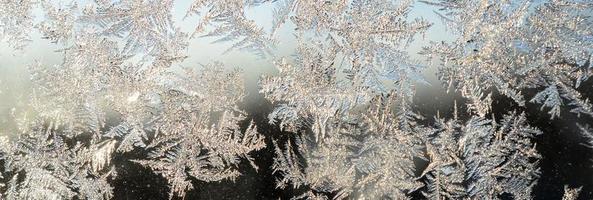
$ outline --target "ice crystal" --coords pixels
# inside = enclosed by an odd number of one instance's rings
[[[368,109],[368,113],[360,118],[333,124],[330,135],[321,143],[298,139],[297,146],[306,148],[297,152],[289,141],[284,150],[276,146],[277,161],[274,166],[282,178],[278,182],[280,188],[292,183],[293,187],[309,186],[313,193],[303,194],[309,198],[314,198],[309,194],[334,194],[333,198],[409,199],[412,192],[422,191],[428,199],[451,199],[484,197],[497,198],[501,195],[509,194],[519,199],[530,199],[532,188],[539,176],[538,161],[540,157],[531,138],[542,132],[527,125],[525,115],[508,114],[499,122],[475,116],[463,124],[457,119],[447,121],[440,119],[432,126],[426,127],[415,125],[409,128],[401,125],[408,122],[397,118],[390,108],[396,102],[392,96],[372,101],[377,104]],[[417,159],[427,160],[430,164],[420,172],[415,163]]]
[[[273,167],[282,178],[278,183],[280,187],[285,187],[288,182],[295,186],[308,185],[315,193],[330,194],[336,193],[336,199],[353,198],[386,198],[397,199],[408,198],[408,194],[415,191],[424,186],[416,177],[414,159],[423,159],[422,144],[421,136],[415,132],[424,132],[429,129],[416,127],[411,130],[401,129],[400,122],[389,109],[390,103],[385,102],[394,98],[387,97],[374,100],[377,105],[369,109],[369,114],[347,121],[331,124],[327,138],[321,143],[308,141],[306,136],[297,140],[296,146],[303,148],[296,152],[291,143],[287,143],[284,151],[275,144],[278,157]],[[304,194],[311,199],[310,195]],[[298,159],[304,157],[303,161]],[[306,165],[301,163],[305,161]]]
[[[32,29],[34,24],[33,9],[38,2],[34,0],[24,0],[20,1],[10,0],[2,0],[0,3],[0,38],[3,40],[7,40],[11,46],[17,49],[22,49],[27,43],[30,39],[29,33]]]
[[[49,2],[43,2],[42,5],[43,9],[46,13],[45,14],[45,20],[38,24],[37,23],[38,28],[43,35],[45,39],[48,39],[55,43],[60,42],[64,43],[71,38],[75,27],[75,20],[77,20],[78,5],[74,3],[64,6],[57,6]]]
[[[584,145],[590,148],[593,148],[593,129],[590,128],[589,125],[585,125],[577,124],[577,126],[580,130],[582,135],[583,135],[586,140],[583,144]]]
[[[528,125],[526,114],[504,108],[498,112],[507,114],[495,120],[492,107],[499,93],[522,107],[529,103],[537,104],[554,119],[567,111],[593,116],[593,108],[583,87],[592,74],[593,36],[592,3],[580,0],[504,1],[482,0],[427,0],[421,2],[439,8],[436,12],[454,35],[453,42],[434,41],[421,52],[431,58],[438,58],[438,75],[447,87],[460,93],[468,102],[469,117],[460,119],[455,108],[453,119],[418,115],[414,98],[416,85],[425,83],[422,73],[427,68],[409,55],[411,43],[430,28],[432,22],[409,15],[414,0],[195,0],[185,10],[187,17],[199,17],[192,33],[184,33],[174,19],[175,0],[98,0],[94,1],[0,0],[0,37],[15,49],[23,49],[35,31],[57,47],[63,61],[55,66],[39,62],[28,67],[31,76],[30,113],[18,121],[15,137],[0,137],[0,199],[114,199],[110,180],[118,176],[113,157],[134,153],[139,156],[122,162],[139,165],[164,178],[168,184],[170,198],[183,197],[199,182],[235,181],[246,165],[258,170],[253,153],[266,147],[275,154],[271,167],[278,189],[294,188],[302,192],[294,199],[410,199],[421,194],[430,199],[497,199],[507,195],[519,199],[529,199],[540,175],[538,163],[541,158],[535,148],[534,137],[542,132]],[[284,138],[274,135],[266,142],[240,105],[246,94],[241,70],[227,70],[221,61],[189,67],[181,63],[189,56],[188,45],[196,36],[213,37],[216,42],[232,42],[228,51],[245,50],[271,60],[279,73],[264,75],[259,81],[260,91],[275,107],[268,115],[268,121],[291,133]],[[294,57],[280,57],[275,50],[281,27],[291,27],[297,43]],[[265,4],[273,6],[272,28],[262,27],[247,15],[249,9]],[[586,122],[578,125],[587,146],[593,146],[593,133]],[[564,199],[576,199],[580,190],[566,187]]]
[[[126,43],[121,51],[125,54],[136,53],[142,53],[152,55],[157,55],[166,50],[170,39],[175,37],[176,31],[173,26],[171,10],[174,2],[170,0],[164,1],[148,1],[124,0],[113,3],[109,1],[96,1],[96,5],[91,5],[85,8],[81,20],[87,21],[91,24],[97,24],[100,35],[121,37]]]
[[[34,113],[34,123],[23,123],[18,137],[8,142],[2,141],[2,159],[6,164],[3,178],[11,180],[1,186],[6,188],[6,199],[111,199],[112,193],[107,178],[115,176],[116,169],[111,165],[114,155],[136,150],[151,150],[150,156],[135,161],[163,175],[170,183],[171,197],[184,195],[187,190],[192,188],[189,176],[205,182],[236,178],[240,173],[238,166],[244,159],[257,169],[249,153],[264,148],[263,138],[253,124],[245,131],[238,126],[246,119],[244,112],[236,106],[244,98],[241,72],[225,70],[220,63],[209,64],[196,69],[174,66],[186,57],[185,52],[189,36],[174,27],[171,15],[172,1],[131,1],[103,1],[87,2],[80,6],[76,3],[64,5],[51,2],[42,2],[40,7],[43,11],[44,20],[35,25],[45,38],[63,47],[57,50],[64,56],[61,64],[50,66],[38,63],[29,67],[32,83],[31,105]],[[2,12],[7,34],[11,34],[16,19],[3,15],[9,12]],[[10,2],[2,2],[11,6]]]
[[[581,193],[582,187],[576,188],[569,188],[566,184],[564,187],[564,194],[562,198],[562,200],[575,200],[578,198],[580,191]]]
[[[151,168],[157,173],[162,174],[169,182],[171,189],[171,195],[184,196],[185,191],[193,188],[189,176],[202,181],[219,181],[223,179],[233,179],[241,174],[237,168],[242,158],[248,160],[256,170],[249,153],[264,147],[263,137],[258,134],[253,124],[244,131],[240,130],[238,123],[245,118],[244,113],[235,106],[242,98],[243,85],[238,72],[225,73],[220,64],[214,64],[205,67],[200,73],[189,71],[177,82],[160,98],[162,103],[162,112],[154,122],[155,130],[154,139],[148,144],[147,149],[152,150],[148,160],[137,160],[136,162]]]
[[[185,16],[201,15],[202,17],[192,36],[203,33],[209,25],[214,26],[214,29],[206,32],[203,36],[219,37],[214,43],[220,42],[238,40],[226,52],[237,49],[245,50],[263,57],[273,55],[273,50],[275,43],[271,37],[267,36],[266,32],[253,21],[247,18],[245,13],[247,8],[261,4],[273,0],[195,0]]]
[[[419,19],[408,21],[407,16],[411,1],[398,2],[388,1],[286,1],[276,14],[276,26],[290,18],[297,27],[300,45],[297,50],[296,60],[293,64],[285,58],[275,63],[280,72],[278,76],[262,78],[261,91],[270,100],[283,103],[268,117],[272,120],[279,119],[286,126],[297,128],[311,126],[316,135],[314,139],[319,140],[326,136],[327,125],[338,121],[351,110],[370,101],[375,95],[389,93],[393,88],[409,97],[413,94],[413,84],[421,80],[420,71],[423,67],[417,64],[402,50],[415,35],[426,30],[430,23]],[[307,35],[312,32],[316,34],[312,37]]]
[[[74,137],[90,133],[93,141],[102,141],[92,154],[91,170],[95,171],[108,166],[113,152],[127,152],[139,148],[145,148],[152,152],[146,160],[136,160],[136,162],[149,167],[169,180],[172,196],[183,196],[188,189],[192,189],[188,176],[204,181],[219,181],[223,179],[233,179],[240,174],[237,168],[242,159],[248,160],[255,167],[249,153],[264,147],[263,139],[252,125],[245,131],[240,129],[238,124],[245,119],[245,115],[237,106],[244,96],[242,79],[239,71],[226,72],[220,63],[203,66],[199,71],[186,68],[183,74],[166,70],[167,64],[157,60],[145,70],[145,65],[125,64],[118,59],[126,59],[113,49],[111,43],[104,40],[85,44],[80,50],[66,49],[66,55],[70,52],[78,54],[72,61],[66,60],[64,65],[49,68],[37,67],[35,74],[37,97],[51,101],[37,103],[40,115],[54,120],[60,124],[65,124],[63,136]],[[108,127],[104,120],[107,114],[115,115],[119,122]],[[85,51],[94,52],[103,52],[104,57],[86,55]],[[60,92],[62,88],[77,86],[70,91]],[[71,101],[75,95],[80,101]],[[102,68],[89,70],[90,66]]]
[[[422,172],[422,176],[427,178],[428,191],[425,195],[431,199],[456,199],[485,197],[490,198],[496,198],[504,194],[511,194],[516,199],[531,199],[531,189],[539,175],[538,161],[540,157],[531,139],[541,132],[526,125],[526,119],[524,114],[518,115],[510,114],[505,116],[499,123],[475,116],[463,124],[456,120],[445,121],[441,119],[437,120],[436,128],[427,145],[427,152],[430,162],[426,169]]]
[[[590,77],[591,59],[593,52],[593,40],[591,36],[593,28],[593,21],[589,14],[593,5],[579,0],[520,1],[498,1],[478,0],[462,1],[437,0],[423,2],[439,7],[438,13],[446,24],[457,34],[454,42],[433,43],[430,47],[426,47],[423,53],[440,59],[440,79],[455,89],[460,90],[465,97],[469,98],[472,105],[470,109],[482,116],[490,112],[490,95],[493,89],[499,93],[512,99],[522,107],[527,101],[542,104],[542,109],[549,108],[549,113],[552,118],[559,116],[562,108],[572,108],[571,112],[592,115],[591,105],[585,97],[576,90],[582,82]],[[539,92],[534,96],[526,96],[522,91],[526,89],[535,89]]]
[[[333,194],[335,198],[380,198],[403,199],[410,198],[410,192],[425,191],[426,196],[432,199],[438,199],[443,196],[451,199],[489,196],[494,199],[503,194],[510,194],[520,199],[530,197],[532,187],[538,177],[537,154],[531,141],[539,131],[527,126],[524,115],[507,115],[499,125],[482,117],[489,112],[492,102],[490,94],[483,94],[489,87],[483,87],[473,74],[460,76],[469,83],[459,87],[463,95],[470,98],[472,103],[469,107],[480,115],[469,120],[466,125],[461,125],[456,119],[446,123],[441,119],[432,127],[421,127],[415,122],[422,118],[414,113],[411,104],[415,84],[424,81],[419,73],[422,68],[398,49],[405,46],[414,35],[422,32],[429,24],[421,20],[409,21],[405,17],[410,2],[372,1],[327,1],[318,4],[287,0],[276,12],[276,26],[291,18],[298,28],[300,45],[297,51],[296,62],[292,63],[285,59],[276,63],[279,71],[279,76],[264,77],[261,82],[262,92],[269,99],[280,104],[269,116],[271,123],[280,122],[281,127],[300,133],[294,145],[288,142],[283,149],[275,143],[277,159],[274,168],[282,178],[278,182],[280,188],[290,184],[296,187],[307,185],[313,192],[306,192],[302,197],[317,198],[322,194]],[[520,92],[495,76],[492,81],[507,88],[502,93],[520,100]],[[418,178],[415,174],[414,159],[427,159],[431,162]],[[443,55],[453,56],[458,50],[444,43],[436,49]],[[308,133],[302,129],[312,130],[314,141],[307,140]],[[454,65],[446,69],[464,71],[463,66]],[[428,158],[424,158],[423,147],[427,150]],[[316,32],[312,38],[306,32]],[[485,153],[479,149],[491,149]]]
[[[105,167],[106,161],[112,151],[107,144],[92,144],[86,147],[80,143],[68,144],[67,139],[59,132],[61,128],[50,125],[46,127],[42,125],[36,125],[31,131],[20,136],[18,141],[11,143],[3,143],[4,152],[5,174],[9,175],[6,193],[6,198],[11,199],[69,199],[73,198],[90,199],[110,199],[112,195],[112,188],[107,182],[113,171]]]

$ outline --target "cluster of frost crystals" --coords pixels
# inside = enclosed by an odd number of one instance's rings
[[[309,45],[301,45],[297,51],[298,59],[296,64],[291,64],[285,59],[276,62],[277,67],[280,72],[278,76],[264,77],[260,82],[261,90],[267,98],[275,102],[281,102],[269,116],[270,122],[280,121],[282,127],[292,131],[295,131],[304,127],[311,127],[315,134],[316,140],[325,137],[328,126],[336,120],[340,120],[341,116],[346,115],[348,111],[368,97],[364,92],[360,92],[343,81],[338,80],[336,69],[333,63],[337,52],[326,50],[320,43],[320,47]]]
[[[27,43],[30,39],[29,32],[33,29],[34,21],[33,14],[33,10],[34,6],[39,2],[35,0],[24,0],[20,1],[12,0],[2,0],[0,3],[0,39],[3,42],[7,41],[13,48],[18,49],[22,49]]]
[[[336,123],[362,105],[368,103],[375,95],[386,94],[393,90],[406,95],[401,97],[407,104],[413,93],[413,84],[422,80],[420,73],[421,67],[408,57],[403,50],[408,44],[413,36],[426,30],[430,24],[420,19],[408,20],[407,15],[411,1],[398,2],[390,1],[287,1],[280,5],[276,22],[285,22],[288,17],[297,27],[297,36],[300,43],[293,63],[286,59],[275,62],[280,73],[276,76],[267,76],[260,81],[261,91],[270,100],[281,103],[269,116],[270,120],[280,120],[286,126],[294,128],[311,127],[318,142],[327,136],[326,132],[331,123]]]
[[[593,148],[593,129],[590,128],[589,125],[585,125],[577,124],[578,128],[579,128],[583,135],[587,140],[588,141],[584,142],[584,145],[590,148]]]
[[[582,187],[576,188],[570,188],[566,185],[565,184],[564,190],[564,194],[562,200],[576,200],[579,196],[580,193],[582,189]]]
[[[248,8],[260,5],[267,2],[271,2],[276,0],[194,0],[190,8],[187,12],[186,17],[196,15],[202,16],[191,37],[201,34],[203,36],[217,37],[218,38],[214,43],[229,41],[237,41],[226,51],[239,50],[244,50],[253,53],[262,57],[274,55],[273,50],[275,43],[273,39],[267,35],[263,28],[259,27],[254,21],[247,18],[245,13]],[[213,27],[213,30],[208,30],[208,27]]]
[[[121,51],[125,54],[142,53],[149,54],[155,51],[167,40],[172,28],[171,15],[172,1],[146,1],[125,0],[116,2],[106,1],[97,1],[96,4],[86,5],[79,20],[92,24],[100,35],[107,36],[113,36],[121,38],[126,43]]]
[[[393,96],[384,96],[373,100],[366,114],[331,125],[328,136],[320,143],[314,142],[305,135],[287,143],[283,149],[275,142],[276,157],[273,168],[281,176],[277,181],[277,188],[284,188],[290,185],[296,188],[305,186],[311,189],[295,199],[349,199],[412,199],[412,193],[421,192],[427,199],[468,199],[486,197],[490,199],[497,199],[504,195],[511,195],[516,199],[531,199],[533,187],[539,177],[539,155],[532,140],[540,131],[527,125],[525,115],[510,113],[499,121],[474,116],[464,122],[456,118],[448,121],[438,118],[433,126],[406,125],[410,121],[401,121],[391,109],[398,100]],[[416,163],[418,159],[429,161],[427,167],[419,167]]]
[[[64,127],[47,121],[35,120],[27,131],[22,133],[16,141],[2,140],[2,157],[4,164],[4,179],[8,180],[5,187],[5,198],[10,199],[71,199],[75,198],[82,199],[112,199],[112,188],[108,183],[108,179],[114,175],[113,169],[108,167],[110,161],[105,159],[110,157],[114,147],[114,141],[107,141],[99,143],[92,142],[88,145],[73,141],[62,133]]]
[[[30,116],[19,121],[17,138],[0,137],[0,159],[3,163],[0,181],[0,197],[8,199],[111,199],[113,195],[109,180],[115,178],[118,169],[111,163],[114,156],[134,151],[148,154],[129,161],[145,167],[168,180],[170,198],[183,197],[194,187],[194,181],[211,182],[238,178],[244,160],[257,170],[252,153],[267,146],[253,123],[244,128],[246,113],[236,106],[243,100],[245,89],[240,70],[225,70],[223,64],[215,62],[194,68],[179,67],[179,63],[189,56],[187,46],[194,36],[216,37],[216,42],[234,41],[229,50],[246,50],[258,55],[272,57],[279,74],[263,76],[260,81],[261,93],[277,107],[268,116],[270,122],[294,133],[286,140],[271,140],[276,155],[272,167],[279,188],[293,187],[305,190],[297,199],[410,199],[417,194],[432,199],[496,199],[509,195],[517,199],[530,199],[539,174],[537,152],[532,138],[541,132],[527,125],[526,115],[513,112],[498,120],[486,117],[491,111],[493,91],[509,97],[522,106],[527,102],[539,103],[553,117],[558,117],[565,107],[577,114],[593,115],[592,106],[578,90],[592,74],[593,37],[592,4],[582,0],[503,1],[485,0],[432,0],[423,2],[439,8],[442,19],[456,35],[455,41],[435,43],[424,49],[423,53],[440,59],[439,78],[467,98],[472,115],[466,120],[437,118],[434,124],[418,124],[423,117],[414,112],[413,98],[416,84],[424,82],[421,74],[424,67],[409,57],[406,50],[413,39],[427,30],[431,24],[420,18],[411,19],[409,15],[412,0],[194,0],[185,15],[201,18],[193,33],[183,33],[175,24],[172,14],[175,0],[105,0],[69,2],[44,0],[0,0],[0,35],[17,49],[26,44],[31,30],[37,30],[47,40],[61,46],[62,62],[51,67],[41,62],[30,67],[32,86]],[[274,49],[277,31],[286,24],[292,24],[298,44],[294,58],[277,58]],[[265,3],[276,5],[270,34],[246,16],[246,10]],[[593,146],[593,131],[586,125],[578,126],[589,140],[588,146]],[[565,199],[575,199],[579,190],[566,188]],[[33,13],[38,8],[41,15],[38,22]],[[536,91],[531,97],[524,91]]]
[[[336,198],[380,198],[403,199],[410,198],[410,193],[432,186],[431,182],[423,183],[420,178],[430,179],[431,175],[416,176],[415,158],[426,159],[422,150],[432,141],[427,138],[432,128],[418,126],[415,122],[419,117],[412,111],[410,103],[414,92],[414,84],[423,80],[419,74],[422,67],[411,60],[400,49],[406,46],[415,34],[422,33],[429,24],[421,20],[410,21],[406,18],[411,1],[396,2],[389,1],[285,1],[276,12],[277,18],[276,23],[284,23],[289,17],[297,27],[300,45],[293,63],[285,59],[276,62],[280,75],[264,77],[261,81],[261,92],[274,102],[279,102],[278,106],[269,116],[270,122],[280,122],[281,127],[287,127],[300,134],[295,141],[284,145],[274,144],[277,156],[273,168],[281,177],[278,181],[278,187],[283,188],[290,184],[294,187],[306,186],[312,189],[301,198],[325,198],[323,194],[332,194]],[[525,177],[531,181],[535,178],[500,171],[500,173],[518,179]],[[513,155],[499,155],[503,160]],[[536,170],[535,165],[529,165],[529,170]],[[449,141],[452,146],[459,141]],[[527,156],[522,155],[521,159],[528,160]],[[492,141],[483,141],[489,146]],[[494,183],[489,183],[489,187],[495,187]]]
[[[44,35],[44,39],[47,39],[55,43],[66,43],[72,36],[75,24],[76,16],[79,11],[79,7],[76,2],[72,2],[68,4],[61,4],[61,3],[57,5],[49,1],[42,1],[41,4],[44,16],[44,20],[38,24],[36,26],[40,32]]]
[[[403,129],[403,121],[398,120],[391,111],[395,101],[393,95],[374,99],[366,114],[332,125],[331,135],[326,138],[323,143],[317,144],[308,143],[307,150],[301,152],[306,161],[305,174],[306,182],[315,192],[323,194],[335,194],[333,198],[340,199],[352,198],[357,199],[408,199],[411,193],[425,186],[415,175],[416,171],[415,159],[424,159],[422,133],[430,129],[419,126],[409,129]]]
[[[423,158],[421,137],[413,133],[419,130],[414,121],[418,117],[410,108],[415,84],[423,81],[420,73],[423,68],[407,56],[404,50],[415,35],[422,33],[431,25],[422,19],[408,19],[408,14],[412,1],[391,1],[387,0],[373,1],[356,0],[352,1],[287,1],[279,1],[275,14],[273,33],[285,23],[293,23],[296,27],[296,34],[299,45],[294,59],[281,59],[275,62],[280,74],[273,76],[264,76],[260,81],[261,92],[270,100],[276,103],[277,107],[268,117],[271,123],[279,122],[281,127],[297,133],[296,139],[283,144],[274,143],[276,157],[273,167],[279,178],[277,187],[308,187],[310,191],[296,198],[328,199],[327,194],[334,194],[336,198],[386,198],[401,199],[424,186],[414,175],[415,171],[414,158]]]
[[[510,113],[498,122],[494,120],[490,120],[475,116],[471,118],[463,124],[457,119],[446,121],[438,118],[433,131],[429,136],[426,149],[429,160],[429,164],[420,175],[426,178],[427,189],[425,196],[431,199],[468,199],[479,198],[496,199],[503,195],[511,195],[516,199],[532,199],[531,191],[539,176],[538,162],[540,158],[531,139],[542,132],[527,125],[525,114],[518,114]]]
[[[150,152],[146,157],[130,160],[152,169],[155,173],[163,175],[169,182],[171,198],[175,196],[183,197],[186,191],[193,188],[189,177],[208,182],[234,178],[240,175],[239,163],[246,160],[256,167],[249,154],[264,147],[263,138],[252,124],[246,131],[240,128],[246,117],[244,112],[236,106],[244,97],[244,86],[242,72],[226,70],[219,62],[195,68],[178,67],[177,64],[187,57],[186,52],[189,36],[175,27],[171,14],[174,1],[149,1],[121,0],[71,3],[67,4],[45,1],[38,4],[44,19],[33,26],[48,40],[63,47],[58,50],[63,56],[62,63],[52,66],[38,63],[29,67],[32,84],[30,99],[32,116],[20,124],[18,137],[0,140],[0,158],[5,164],[1,179],[9,181],[2,184],[2,197],[12,199],[109,199],[113,197],[108,180],[115,177],[117,169],[111,164],[113,156],[131,151]],[[2,23],[17,23],[12,21],[26,19],[30,16],[17,19],[4,16],[7,12],[2,11]],[[9,10],[12,5],[10,0],[7,4]],[[21,1],[24,7],[28,1]]]
[[[440,59],[440,79],[469,99],[471,103],[469,108],[482,117],[490,111],[492,89],[514,100],[518,105],[523,106],[527,101],[541,104],[543,109],[548,109],[552,118],[559,116],[562,108],[570,108],[576,114],[593,115],[592,105],[577,89],[591,76],[593,48],[593,19],[590,15],[593,5],[587,1],[573,0],[556,0],[534,1],[521,0],[511,1],[469,0],[465,1],[436,0],[424,2],[438,7],[443,20],[456,34],[456,41],[435,43],[425,49],[423,53]],[[521,93],[527,89],[537,90],[537,94],[530,96]]]
[[[414,192],[421,192],[429,199],[449,199],[485,197],[498,198],[502,195],[511,195],[519,199],[531,198],[531,191],[539,175],[537,163],[539,159],[532,140],[539,131],[526,125],[525,115],[509,114],[499,122],[482,117],[489,111],[490,103],[475,103],[469,106],[483,116],[474,116],[463,125],[456,119],[448,122],[439,119],[436,124],[427,127],[419,126],[416,122],[420,117],[413,112],[411,102],[415,83],[423,81],[419,73],[423,69],[399,50],[407,44],[415,34],[421,33],[429,24],[421,20],[409,21],[405,18],[410,2],[376,1],[333,1],[315,2],[287,1],[276,12],[279,17],[275,23],[281,23],[290,18],[297,27],[300,45],[293,63],[285,59],[276,62],[280,75],[264,77],[260,83],[264,95],[274,102],[278,102],[278,106],[269,116],[270,122],[280,122],[281,127],[289,127],[291,131],[299,133],[296,139],[284,145],[274,144],[277,157],[273,167],[279,176],[278,187],[283,188],[289,186],[311,188],[308,192],[296,198],[322,199],[327,198],[409,199]],[[464,89],[463,94],[476,94],[477,102],[485,100],[478,81]],[[413,159],[425,159],[430,164],[423,170],[416,167]],[[453,55],[457,49],[439,48],[445,56]],[[513,85],[508,87],[510,96],[519,96]],[[450,67],[450,71],[466,69]]]
[[[188,70],[178,81],[173,83],[164,95],[160,95],[161,107],[161,113],[154,122],[155,126],[154,140],[149,143],[147,147],[151,152],[148,159],[134,161],[152,169],[157,173],[161,174],[168,180],[171,191],[171,195],[184,196],[186,191],[193,188],[190,177],[206,182],[233,179],[241,174],[237,167],[242,158],[248,160],[253,167],[257,169],[248,153],[264,148],[265,144],[262,137],[256,132],[256,127],[252,124],[243,132],[238,125],[245,118],[243,112],[236,107],[237,103],[242,99],[243,83],[238,72],[226,73],[222,68],[221,64],[213,64],[205,67],[202,71],[198,72]]]

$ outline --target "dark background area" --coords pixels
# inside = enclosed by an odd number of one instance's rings
[[[554,200],[561,199],[564,191],[564,184],[572,188],[583,186],[578,200],[586,200],[593,199],[593,150],[583,145],[587,141],[578,128],[576,123],[593,125],[593,118],[583,115],[579,116],[569,112],[570,108],[563,108],[561,116],[551,120],[547,109],[540,110],[540,105],[528,103],[524,107],[520,107],[510,99],[494,93],[493,115],[500,120],[503,115],[514,111],[518,113],[525,112],[530,125],[539,129],[544,133],[535,138],[536,148],[542,156],[540,163],[541,176],[533,192],[536,200]],[[269,124],[266,116],[273,110],[273,105],[258,94],[251,97],[249,105],[243,105],[248,114],[245,126],[252,120],[256,123],[259,132],[265,135],[268,147],[252,154],[259,168],[258,172],[247,164],[240,166],[243,174],[233,182],[229,180],[208,183],[194,180],[194,189],[187,192],[185,199],[287,199],[302,194],[307,188],[293,188],[277,189],[275,182],[276,178],[271,168],[273,161],[274,153],[272,147],[272,139],[287,141],[292,133],[281,131],[278,126]],[[118,175],[112,182],[114,189],[114,199],[130,200],[145,199],[169,199],[169,190],[165,179],[145,168],[129,161],[130,158],[141,157],[144,152],[135,151],[128,154],[117,156],[114,162],[116,166]],[[416,112],[426,117],[425,124],[431,124],[438,112],[441,117],[451,118],[454,108],[454,102],[457,102],[460,119],[469,118],[469,113],[465,112],[464,99],[457,94],[447,93],[442,88],[432,87],[419,90],[415,97]],[[580,92],[589,99],[593,99],[593,81],[589,80],[580,87]],[[526,98],[534,95],[536,90],[524,92]],[[414,199],[424,199],[419,195],[414,195]]]

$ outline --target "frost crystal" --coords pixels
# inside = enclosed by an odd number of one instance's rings
[[[312,126],[316,141],[325,137],[329,125],[338,121],[350,111],[368,102],[378,94],[386,94],[395,88],[398,93],[407,95],[402,100],[412,96],[414,81],[422,81],[420,74],[422,67],[409,58],[401,49],[407,46],[413,36],[426,30],[429,23],[418,18],[411,22],[406,19],[411,0],[398,3],[391,1],[357,1],[288,1],[280,5],[288,7],[281,8],[282,12],[277,14],[277,24],[290,16],[293,22],[297,26],[300,45],[294,63],[289,62],[285,59],[275,62],[281,74],[274,77],[264,77],[261,83],[261,91],[269,100],[283,103],[269,116],[270,120],[282,120],[282,125],[295,128]],[[315,36],[308,36],[311,31]]]
[[[137,160],[136,162],[151,168],[168,179],[171,189],[171,195],[184,196],[186,190],[193,189],[189,176],[205,182],[233,179],[241,174],[237,168],[241,158],[248,160],[256,170],[249,153],[264,147],[263,137],[258,134],[253,123],[244,133],[237,124],[245,118],[243,113],[235,106],[242,98],[243,85],[238,72],[225,73],[219,63],[206,67],[201,73],[187,71],[187,77],[180,77],[180,82],[175,83],[171,89],[161,96],[162,106],[162,112],[154,122],[155,130],[154,140],[147,147],[151,152],[148,160]]]
[[[593,53],[593,4],[583,0],[426,0],[418,2],[438,8],[436,13],[454,34],[451,42],[434,41],[420,52],[430,58],[437,58],[439,80],[466,99],[469,116],[459,117],[456,104],[452,119],[420,115],[414,97],[417,84],[426,84],[422,74],[427,67],[410,55],[412,42],[432,27],[432,23],[410,13],[415,0],[194,0],[188,8],[180,9],[189,17],[200,18],[189,33],[183,32],[176,19],[178,0],[106,0],[84,1],[39,0],[0,0],[0,41],[17,50],[23,50],[36,33],[56,47],[62,62],[54,65],[38,62],[29,66],[31,91],[27,96],[28,110],[11,109],[16,126],[9,137],[0,137],[0,199],[110,199],[118,197],[110,183],[117,177],[119,162],[141,166],[166,180],[170,198],[184,198],[200,182],[235,181],[248,168],[268,167],[276,180],[276,189],[301,191],[293,199],[410,199],[421,196],[431,199],[531,199],[540,174],[539,162],[542,158],[535,148],[534,138],[543,132],[531,126],[522,110],[535,103],[553,119],[572,111],[579,119],[593,116],[593,105],[588,101]],[[279,72],[265,75],[259,80],[260,93],[275,106],[268,115],[268,122],[290,132],[282,137],[272,134],[265,138],[240,106],[247,95],[242,71],[226,69],[222,61],[190,67],[181,62],[192,55],[187,46],[197,37],[212,37],[217,42],[232,42],[227,51],[244,50],[269,59],[261,61],[275,66]],[[283,27],[290,27],[297,43],[294,57],[282,57],[275,50]],[[260,23],[248,17],[251,8],[273,6],[272,27],[260,27]],[[271,166],[259,166],[254,153],[266,148],[275,154]],[[585,121],[577,124],[588,147],[593,147],[593,131]],[[493,110],[499,95],[507,97],[519,108]],[[563,199],[577,199],[580,190],[566,187]]]
[[[582,187],[576,188],[570,188],[566,185],[565,184],[564,191],[564,195],[562,199],[563,200],[575,200],[578,198],[580,191],[581,193]]]
[[[109,159],[110,149],[106,149],[100,144],[92,144],[86,147],[80,143],[68,144],[67,139],[60,131],[61,127],[57,127],[50,125],[46,128],[40,124],[29,132],[20,136],[19,140],[14,143],[4,143],[3,147],[6,152],[4,156],[5,168],[5,174],[9,175],[7,185],[6,198],[11,199],[70,199],[74,197],[84,199],[110,199],[112,195],[112,188],[107,182],[113,171],[108,168],[104,168],[105,160]]]
[[[414,159],[418,158],[423,159],[422,140],[415,132],[423,132],[429,130],[421,127],[410,130],[401,130],[399,121],[389,112],[386,101],[391,98],[382,98],[372,101],[379,104],[370,108],[369,114],[346,122],[332,124],[328,135],[322,143],[315,143],[304,138],[297,139],[296,146],[300,147],[300,151],[296,151],[289,142],[283,151],[276,145],[277,160],[274,165],[275,171],[279,171],[283,179],[278,182],[279,187],[285,187],[288,182],[295,187],[308,184],[315,193],[330,194],[335,193],[337,199],[352,198],[384,198],[399,199],[406,198],[408,194],[424,186],[421,182],[416,179]],[[301,155],[306,162],[306,166],[300,163]],[[314,198],[309,194],[305,194],[309,198]],[[385,102],[387,105],[380,105]]]
[[[457,120],[445,121],[441,119],[437,120],[436,128],[430,137],[430,141],[427,145],[427,152],[430,162],[427,168],[423,171],[421,176],[426,177],[428,190],[426,196],[431,199],[441,199],[446,198],[450,199],[477,198],[485,197],[493,199],[505,194],[511,194],[516,199],[531,199],[531,189],[539,175],[537,161],[540,157],[530,139],[541,132],[526,125],[526,119],[524,114],[519,115],[511,114],[505,116],[499,124],[494,121],[488,120],[478,117],[473,117],[464,124],[460,124]]]
[[[471,0],[467,1],[436,0],[424,2],[439,7],[439,14],[442,18],[456,34],[456,40],[450,43],[445,42],[437,43],[425,48],[423,54],[440,59],[440,79],[455,89],[460,90],[464,96],[470,99],[471,103],[470,109],[482,116],[490,111],[490,95],[493,90],[514,100],[518,105],[523,106],[527,101],[542,104],[542,109],[548,108],[552,118],[559,116],[562,108],[569,107],[573,113],[593,115],[591,105],[585,97],[576,90],[582,82],[590,77],[591,59],[593,52],[593,20],[588,13],[593,9],[592,4],[578,0],[523,1],[506,1]],[[534,89],[539,92],[534,96],[527,96],[521,92],[526,89]]]
[[[38,2],[34,0],[24,0],[20,1],[10,0],[2,0],[0,3],[0,39],[8,41],[11,46],[17,49],[22,49],[30,40],[29,31],[31,31],[33,27],[33,20],[34,20],[32,12],[34,7]]]
[[[174,66],[186,57],[187,35],[174,27],[171,14],[172,1],[128,1],[124,0],[65,5],[42,1],[40,6],[45,16],[44,20],[35,25],[46,39],[62,46],[63,63],[51,67],[39,63],[30,67],[32,85],[31,104],[34,115],[32,122],[22,124],[18,138],[2,140],[1,159],[5,164],[2,178],[10,181],[1,185],[6,191],[2,196],[11,199],[110,199],[114,196],[108,179],[116,176],[112,158],[125,152],[146,150],[151,152],[148,158],[133,160],[168,178],[172,195],[183,196],[187,190],[192,188],[189,176],[205,182],[233,179],[240,174],[239,165],[244,159],[257,168],[249,154],[264,147],[263,136],[258,134],[254,125],[245,130],[240,129],[239,124],[246,119],[245,113],[236,106],[244,98],[241,71],[224,70],[222,64],[218,63],[202,66],[200,70]],[[13,32],[14,26],[27,25],[28,21],[16,23],[31,17],[27,15],[4,16],[9,13],[2,10],[2,27],[10,37],[26,37]],[[2,2],[3,9],[15,9],[11,2]],[[21,9],[31,9],[27,1],[21,1]]]
[[[204,36],[219,37],[214,43],[227,41],[238,40],[226,52],[237,49],[249,51],[262,57],[273,55],[272,50],[275,44],[272,38],[266,35],[264,30],[252,20],[246,18],[245,11],[248,7],[256,6],[273,0],[195,0],[185,16],[197,15],[201,15],[202,17],[192,36],[204,32],[209,25],[215,26],[213,30],[207,32]]]

